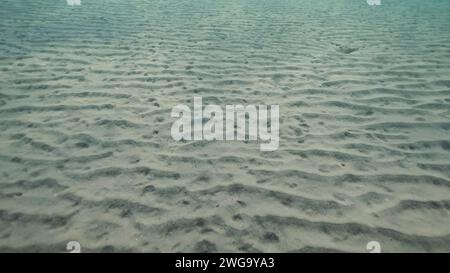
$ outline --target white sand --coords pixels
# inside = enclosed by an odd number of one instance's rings
[[[83,251],[218,251],[223,252],[348,251],[365,252],[367,241],[379,241],[384,252],[411,251],[419,252],[450,251],[450,26],[449,1],[383,1],[380,7],[370,7],[363,1],[194,0],[190,1],[83,0],[81,6],[68,7],[64,1],[29,1],[1,0],[0,9],[0,251],[64,251],[67,241],[80,241]],[[190,104],[194,95],[203,96],[204,104],[280,104],[280,149],[274,152],[261,152],[256,142],[174,142],[170,135],[172,107],[179,103]]]

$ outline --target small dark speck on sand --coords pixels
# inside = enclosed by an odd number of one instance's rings
[[[273,242],[277,242],[279,241],[279,237],[273,232],[266,232],[263,237],[264,241]]]
[[[82,142],[78,142],[80,143],[76,143],[75,146],[79,148],[88,148],[89,146],[89,144]]]
[[[156,190],[156,188],[152,185],[147,185],[149,186],[145,186],[142,191],[143,195],[144,194],[148,192],[152,192]]]

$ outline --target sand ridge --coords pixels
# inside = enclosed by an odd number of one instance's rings
[[[0,251],[64,251],[67,241],[79,241],[83,251],[194,252],[293,252],[338,251],[365,252],[368,241],[379,241],[384,252],[408,251],[430,252],[450,250],[450,139],[450,27],[449,4],[445,1],[382,1],[382,6],[370,7],[363,1],[226,0],[208,1],[83,0],[81,6],[69,6],[63,1],[25,1],[3,0],[0,4],[0,173]],[[205,104],[280,104],[280,146],[276,152],[261,152],[255,142],[198,141],[176,142],[170,136],[172,106],[191,103],[194,96],[202,96]]]

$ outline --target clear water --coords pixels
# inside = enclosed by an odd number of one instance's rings
[[[365,252],[368,241],[379,241],[384,252],[409,251],[450,251],[450,171],[450,111],[450,0],[381,0],[381,6],[369,6],[364,0],[177,0],[152,1],[136,0],[82,0],[80,6],[70,6],[63,0],[1,0],[0,10],[0,251],[65,251],[67,242],[79,241],[83,251],[147,251],[151,252],[206,251],[340,251]],[[225,104],[280,104],[280,149],[266,154],[253,142],[174,142],[170,135],[172,107],[179,103],[190,104],[194,95],[203,97],[204,103]]]

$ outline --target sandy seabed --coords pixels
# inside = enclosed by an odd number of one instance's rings
[[[1,0],[0,6],[0,251],[41,251],[64,252],[68,241],[79,241],[83,251],[181,252],[314,252],[336,251],[365,252],[368,241],[379,241],[384,252],[433,252],[450,250],[450,1],[382,0],[382,6],[372,7],[362,0],[278,0],[154,0],[82,0],[82,6],[68,6],[65,1]],[[273,152],[262,152],[255,142],[196,141],[176,142],[170,136],[172,106],[191,103],[194,96],[202,96],[205,104],[280,104],[280,148]]]

